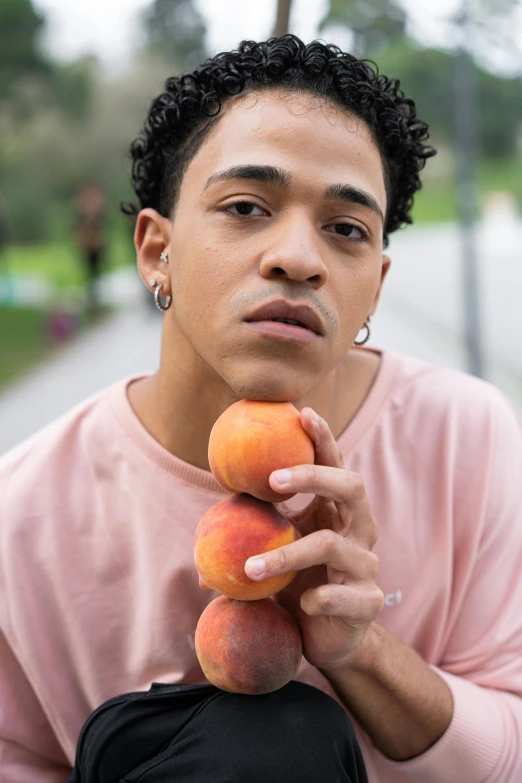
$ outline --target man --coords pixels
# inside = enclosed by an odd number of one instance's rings
[[[431,154],[426,129],[396,83],[336,48],[287,36],[264,43],[244,42],[236,52],[222,53],[182,79],[172,78],[151,107],[143,135],[132,144],[134,187],[140,202],[135,235],[139,273],[165,314],[160,368],[155,374],[122,381],[85,402],[5,457],[1,464],[2,533],[0,770],[6,783],[64,781],[74,761],[78,734],[88,715],[111,696],[150,689],[151,683],[204,683],[192,645],[195,624],[213,594],[200,590],[192,556],[192,536],[202,514],[225,495],[208,470],[207,449],[211,426],[229,405],[240,398],[293,401],[316,448],[315,467],[300,466],[269,479],[274,490],[299,493],[285,505],[304,533],[301,540],[245,566],[253,580],[297,569],[300,577],[277,597],[299,620],[305,657],[296,679],[334,696],[353,718],[370,782],[516,783],[522,776],[522,613],[522,514],[520,504],[522,445],[519,423],[508,402],[490,384],[398,354],[352,346],[375,310],[391,260],[383,252],[389,233],[408,221],[421,167]]]
[[[105,196],[99,185],[92,180],[84,183],[78,192],[75,201],[75,216],[76,222],[75,235],[85,273],[87,288],[87,303],[90,308],[96,308],[98,301],[97,287],[101,271],[106,240],[105,236],[106,228],[106,205]]]

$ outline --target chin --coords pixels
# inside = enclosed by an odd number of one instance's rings
[[[317,379],[298,377],[292,373],[287,373],[285,378],[282,372],[277,373],[273,372],[255,373],[227,381],[237,398],[274,402],[295,402],[301,398],[317,383]]]

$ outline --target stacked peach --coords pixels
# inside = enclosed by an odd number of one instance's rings
[[[302,657],[302,643],[299,629],[293,617],[271,597],[288,585],[295,576],[295,572],[260,581],[251,580],[245,573],[245,563],[248,558],[291,543],[300,537],[299,531],[272,503],[292,497],[275,493],[267,480],[274,470],[314,462],[314,450],[312,441],[302,427],[299,414],[292,404],[242,400],[229,407],[214,424],[209,441],[209,461],[212,472],[219,484],[234,494],[219,502],[206,512],[198,524],[194,539],[194,554],[201,587],[214,589],[222,595],[209,603],[199,619],[195,637],[196,653],[203,672],[210,682],[226,691],[250,694],[268,693],[285,685],[296,673]]]

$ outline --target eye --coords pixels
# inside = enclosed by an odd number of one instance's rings
[[[347,238],[356,240],[357,241],[365,241],[369,239],[369,235],[367,231],[361,227],[348,223],[338,223],[325,227],[330,233],[335,233]]]
[[[230,214],[245,216],[259,216],[265,214],[264,210],[255,204],[251,202],[245,201],[239,201],[226,207],[226,211],[232,213]]]

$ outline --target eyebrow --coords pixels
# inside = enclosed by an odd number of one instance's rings
[[[212,175],[206,182],[205,189],[215,182],[233,179],[243,179],[254,180],[272,185],[284,189],[288,188],[292,178],[290,173],[280,168],[268,165],[238,165]]]
[[[365,191],[361,189],[352,186],[341,184],[335,184],[327,187],[325,194],[326,200],[333,200],[342,201],[359,204],[368,208],[377,213],[383,223],[385,220],[383,212],[375,198]]]
[[[283,169],[268,165],[257,165],[247,164],[232,167],[214,174],[208,179],[205,185],[205,189],[216,182],[234,179],[242,179],[253,180],[273,185],[282,189],[286,189],[290,186],[292,179],[291,173]],[[338,183],[327,187],[324,194],[326,199],[358,204],[367,207],[376,213],[384,224],[384,214],[377,201],[372,195],[361,189],[348,185]]]

